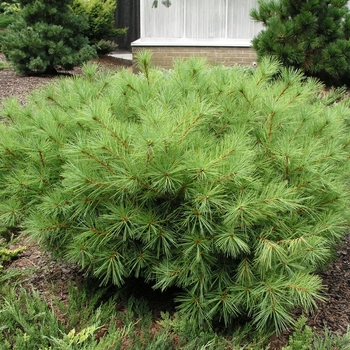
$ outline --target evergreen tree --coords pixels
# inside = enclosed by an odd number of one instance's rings
[[[89,45],[88,38],[80,34],[87,28],[88,24],[86,18],[74,14],[69,6],[73,2],[70,0],[18,0],[22,7],[19,17],[13,24],[8,27],[6,34],[2,40],[2,51],[5,55],[14,65],[15,70],[21,73],[27,74],[38,73],[55,73],[57,68],[70,69],[90,59],[96,55],[95,49]]]
[[[350,15],[346,0],[258,0],[259,8],[251,10],[251,15],[255,20],[263,23],[266,28],[259,33],[253,40],[253,46],[256,50],[260,58],[265,55],[274,55],[285,65],[302,69],[307,75],[317,77],[328,84],[339,85],[347,83],[350,76]]]
[[[101,55],[114,51],[117,47],[117,45],[112,39],[119,35],[126,34],[127,28],[116,29],[114,19],[115,11],[117,4],[117,0],[91,0],[87,1],[83,0],[73,0],[72,10],[76,13],[86,16],[90,27],[86,29],[83,34],[89,38],[90,44],[94,46],[98,54]]]
[[[115,27],[114,14],[117,4],[116,0],[91,0],[87,1],[83,0],[74,0],[72,7],[75,13],[82,14],[86,15],[88,17],[89,27],[84,34],[89,38],[90,42],[94,44],[98,42],[102,39],[109,39],[115,36],[119,31]]]
[[[125,69],[117,74],[96,73],[97,65],[83,67],[84,76],[58,81],[35,94],[24,108],[15,100],[8,101],[0,113],[4,119],[0,124],[0,228],[21,226],[54,253],[80,265],[104,284],[111,283],[120,286],[130,281],[129,277],[143,278],[161,291],[174,286],[183,290],[176,298],[180,310],[190,321],[198,325],[220,318],[227,323],[242,315],[251,317],[258,328],[272,325],[279,331],[294,322],[289,312],[296,308],[313,309],[321,287],[321,280],[312,273],[329,260],[334,246],[348,229],[349,187],[348,183],[350,146],[348,121],[350,117],[349,101],[333,103],[336,94],[319,97],[322,85],[294,70],[283,68],[275,61],[264,59],[257,69],[214,67],[209,69],[203,60],[194,59],[177,63],[172,71],[149,69],[149,60],[144,57],[140,62],[142,74],[135,75]]]

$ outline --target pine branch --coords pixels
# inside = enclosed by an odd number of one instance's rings
[[[113,135],[124,147],[127,151],[130,151],[129,147],[126,141],[124,140],[120,137],[112,130],[100,119],[96,117],[93,117],[92,119],[97,122],[101,125]]]

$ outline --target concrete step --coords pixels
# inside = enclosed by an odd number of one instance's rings
[[[126,60],[128,60],[132,61],[132,53],[130,51],[124,50],[117,50],[108,54],[108,56],[110,56]]]

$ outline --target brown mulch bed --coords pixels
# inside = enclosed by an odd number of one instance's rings
[[[350,322],[350,235],[348,235],[339,247],[335,261],[323,272],[319,274],[322,278],[325,289],[326,301],[318,304],[318,308],[314,314],[309,316],[308,323],[315,332],[322,333],[326,325],[329,330],[341,334],[345,333]],[[41,251],[39,245],[29,241],[24,237],[17,245],[26,245],[27,249],[9,266],[22,270],[33,269],[26,277],[26,284],[33,286],[46,298],[53,294],[64,302],[68,297],[68,284],[73,281],[77,283],[83,280],[83,272],[75,266],[51,259],[49,254]],[[15,74],[11,68],[0,70],[0,105],[5,97],[17,96],[21,103],[25,103],[27,94],[40,85],[48,83],[56,77],[52,76],[41,77],[37,76],[22,76]],[[97,60],[100,66],[113,70],[121,66],[130,66],[130,62],[114,58],[110,56],[105,56]],[[282,336],[271,338],[271,349],[280,349],[287,341],[289,333],[285,332]],[[81,70],[77,68],[71,74],[80,74]],[[4,60],[4,56],[0,55],[0,60]]]
[[[47,75],[45,76],[22,76],[14,73],[12,68],[0,70],[0,105],[4,98],[13,96],[17,96],[22,103],[25,103],[25,96],[32,90],[36,88],[41,85],[49,83],[53,79],[58,76]],[[112,70],[114,70],[120,67],[131,67],[131,62],[126,60],[120,59],[110,56],[106,55],[92,61],[99,63],[102,67]],[[74,70],[67,72],[59,72],[62,74],[81,74],[81,69],[77,66]],[[0,60],[5,60],[4,55],[0,53]]]

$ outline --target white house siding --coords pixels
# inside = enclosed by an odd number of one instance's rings
[[[224,44],[233,45],[235,40],[240,44],[243,42],[239,40],[245,39],[245,46],[250,46],[250,40],[262,29],[262,25],[253,21],[249,15],[250,9],[258,5],[256,0],[171,0],[171,6],[167,8],[161,4],[162,0],[159,0],[157,8],[152,7],[153,0],[141,0],[141,37],[140,41],[145,42],[183,43],[194,44],[194,43],[206,45],[219,40],[220,45]]]
[[[234,65],[238,64],[251,65],[257,60],[256,52],[251,48],[251,41],[263,28],[262,24],[253,21],[249,14],[251,9],[257,6],[259,0],[170,0],[172,4],[169,8],[162,5],[162,0],[158,0],[158,8],[152,8],[153,0],[141,0],[141,38],[131,44],[133,54],[144,49],[148,49],[153,52],[152,62],[155,66],[171,68],[174,60],[178,58],[187,58],[193,56],[206,57],[210,63],[221,63],[227,65]],[[350,0],[347,4],[350,8]]]
[[[207,39],[226,38],[227,24],[226,22],[227,18],[227,11],[226,4],[227,0],[223,0],[207,1],[205,5],[203,0],[185,0],[186,6],[184,13],[186,20],[186,26],[184,29],[184,37],[194,39],[200,38],[203,39]]]
[[[228,27],[227,32],[228,38],[237,39],[252,39],[263,27],[261,23],[256,22],[251,19],[249,14],[251,9],[257,6],[257,0],[227,0],[228,4]]]
[[[141,0],[141,39],[146,39],[169,38],[170,40],[173,38],[182,38],[184,34],[183,30],[184,26],[184,4],[185,0],[178,0],[172,1],[172,5],[168,8],[167,8],[161,4],[161,0],[159,0],[157,8],[152,8],[153,0]]]

